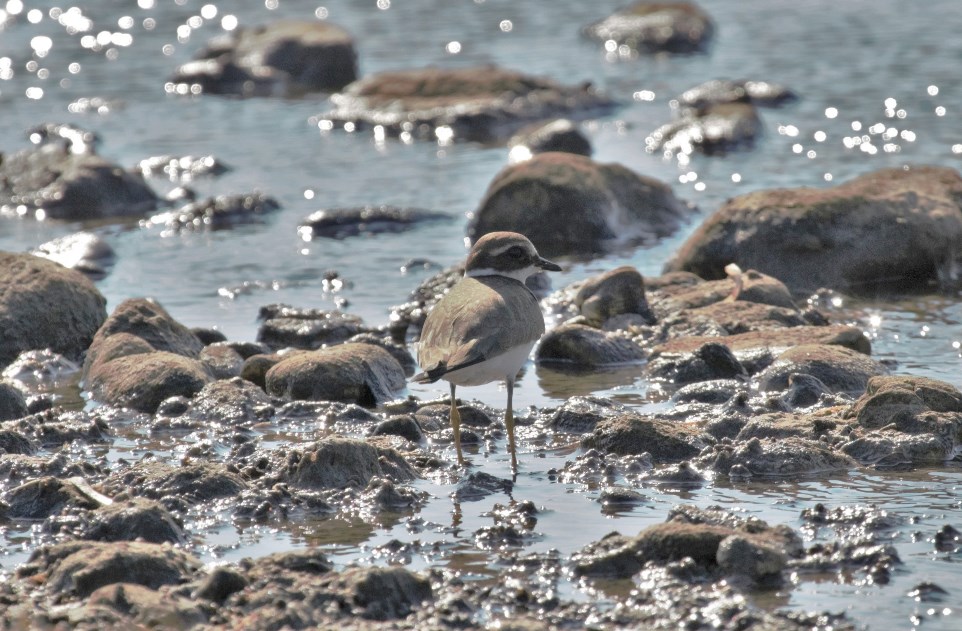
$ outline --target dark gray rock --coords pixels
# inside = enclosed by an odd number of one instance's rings
[[[6,156],[0,163],[0,209],[23,207],[24,214],[42,219],[77,221],[126,217],[138,217],[155,208],[158,198],[140,176],[130,173],[94,153],[75,153],[61,144],[46,144]]]
[[[793,91],[781,85],[765,81],[737,80],[711,80],[685,91],[674,100],[673,106],[680,110],[692,109],[701,110],[710,105],[728,103],[749,102],[761,107],[775,107],[795,101],[798,97]]]
[[[24,416],[28,413],[26,400],[21,390],[8,381],[0,380],[0,421],[6,421],[20,418]]]
[[[258,192],[245,194],[222,195],[197,201],[192,201],[179,209],[163,212],[152,216],[141,223],[145,226],[161,226],[166,232],[175,233],[183,231],[214,230],[226,229],[238,225],[263,222],[265,216],[280,209],[280,205],[274,198]]]
[[[356,335],[370,331],[360,317],[338,311],[328,311],[316,309],[302,309],[280,304],[262,306],[258,316],[263,322],[258,331],[257,341],[275,350],[290,347],[304,349],[314,349],[343,342]]]
[[[141,412],[154,413],[165,399],[175,396],[192,397],[212,380],[200,361],[168,352],[156,351],[124,356],[97,364],[95,369],[87,373],[86,386],[95,400],[120,407],[127,407]]]
[[[101,236],[93,232],[82,231],[52,240],[36,247],[30,254],[51,260],[67,268],[76,270],[95,280],[104,279],[116,258],[115,252],[108,242]]]
[[[486,233],[503,230],[519,232],[528,237],[543,256],[588,256],[631,244],[649,243],[674,232],[690,212],[687,205],[675,197],[669,186],[658,180],[640,175],[621,165],[598,163],[586,157],[568,153],[551,152],[536,155],[529,160],[506,167],[492,180],[469,225],[468,234],[473,243]]]
[[[133,583],[156,589],[161,586],[184,582],[200,568],[201,564],[194,556],[170,546],[141,542],[99,542],[85,541],[63,543],[39,549],[31,558],[29,565],[22,572],[41,570],[47,573],[46,587],[51,595],[71,596],[84,598],[102,586],[117,583]]]
[[[420,442],[423,437],[423,433],[415,418],[410,415],[399,415],[391,417],[377,425],[372,431],[372,435],[392,435],[399,436],[415,443]]]
[[[592,433],[583,438],[582,445],[586,448],[595,448],[610,453],[622,455],[635,455],[649,452],[655,462],[675,462],[696,456],[707,445],[698,431],[680,424],[664,421],[635,414],[622,414],[617,416],[603,419],[597,423]]]
[[[337,90],[354,80],[357,76],[356,55],[353,38],[343,29],[326,21],[279,20],[265,25],[238,28],[229,34],[213,40],[197,55],[196,60],[182,65],[169,80],[175,93],[194,93],[194,86],[204,93],[246,96],[297,96],[308,92]]]
[[[115,502],[92,511],[86,519],[80,535],[81,539],[97,541],[127,541],[142,540],[149,543],[158,543],[184,544],[188,541],[182,525],[160,502],[142,498],[133,498],[128,500]]]
[[[665,266],[665,271],[689,271],[709,280],[721,277],[727,264],[734,262],[743,269],[753,268],[782,280],[793,292],[806,293],[825,287],[856,294],[875,295],[879,291],[921,291],[953,286],[958,280],[952,270],[961,263],[957,245],[962,239],[962,177],[955,169],[932,166],[881,169],[827,189],[802,188],[757,191],[731,199],[700,225]]]
[[[73,482],[52,477],[43,477],[25,483],[12,489],[4,495],[4,500],[8,506],[5,512],[6,517],[16,519],[30,519],[41,520],[61,512],[66,508],[96,509],[100,504],[84,493]]]
[[[234,568],[223,566],[218,566],[212,569],[193,594],[196,598],[200,598],[221,604],[231,595],[240,591],[249,585],[249,581],[239,572]]]
[[[574,122],[567,119],[557,119],[547,122],[538,122],[524,127],[508,140],[508,145],[512,162],[530,158],[531,155],[554,151],[590,156],[593,151],[589,140]]]
[[[0,367],[8,365],[23,351],[48,348],[75,360],[87,349],[106,316],[106,300],[89,279],[79,272],[67,269],[53,262],[27,254],[0,253],[0,331]]]
[[[223,497],[235,496],[247,488],[247,484],[239,475],[228,470],[223,465],[206,463],[190,464],[180,466],[163,462],[152,462],[148,461],[134,465],[128,469],[112,473],[103,483],[106,494],[115,495],[126,492],[136,496],[163,501],[176,501],[196,504]]]
[[[363,441],[332,437],[305,448],[290,466],[286,479],[292,486],[302,489],[337,489],[349,487],[364,488],[375,478],[385,478],[395,481],[406,481],[416,478],[416,472],[395,450],[377,448]]]
[[[347,343],[316,351],[307,351],[286,356],[266,373],[265,380],[267,393],[277,397],[299,400],[319,400],[348,402],[370,407],[393,398],[394,394],[406,386],[404,371],[392,355],[379,346],[360,343]]]
[[[650,2],[643,0],[620,10],[608,17],[586,26],[583,31],[587,36],[604,42],[612,40],[635,51],[648,54],[663,53],[696,53],[706,51],[714,35],[714,26],[708,14],[695,4],[687,2]]]
[[[641,361],[645,356],[643,350],[635,342],[620,334],[602,331],[583,324],[569,323],[554,328],[543,337],[535,353],[535,359],[540,364],[551,364],[570,365],[574,367],[592,367],[622,364]]]
[[[451,220],[452,216],[445,213],[416,208],[382,205],[350,208],[325,209],[318,210],[307,217],[298,227],[298,233],[304,241],[309,241],[315,238],[327,238],[342,239],[347,237],[385,233],[394,233],[406,231],[426,222]]]
[[[347,86],[341,93],[332,95],[333,111],[318,116],[323,129],[350,123],[355,128],[379,128],[389,136],[405,135],[417,139],[503,143],[520,128],[532,122],[561,117],[579,119],[609,111],[613,104],[589,85],[563,86],[550,79],[531,76],[491,65],[450,69],[433,67],[383,72],[367,76]]]
[[[731,151],[752,147],[762,131],[762,124],[755,107],[750,103],[742,102],[709,105],[697,110],[689,110],[678,119],[662,125],[652,132],[646,140],[647,150],[663,152],[666,156],[689,155],[698,150],[708,155],[723,155]]]
[[[789,387],[789,378],[793,375],[802,374],[814,377],[824,384],[830,391],[858,395],[865,391],[869,379],[874,376],[887,374],[888,370],[885,366],[862,353],[838,345],[799,345],[780,353],[773,364],[757,375],[759,389],[763,391],[784,390]]]

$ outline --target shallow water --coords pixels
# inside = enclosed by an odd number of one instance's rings
[[[271,301],[331,309],[339,298],[370,324],[386,324],[389,311],[430,272],[400,272],[407,259],[425,256],[445,266],[463,257],[465,216],[475,208],[491,179],[507,162],[505,148],[375,141],[369,134],[319,131],[308,120],[329,107],[321,96],[296,101],[173,96],[164,92],[164,78],[236,17],[242,25],[322,13],[357,36],[361,73],[431,64],[460,66],[491,62],[572,83],[590,80],[624,104],[612,116],[586,125],[598,161],[615,162],[672,183],[677,194],[701,209],[690,226],[656,246],[566,267],[554,287],[626,263],[654,276],[698,221],[731,196],[766,187],[826,186],[881,167],[918,163],[962,167],[962,83],[957,80],[962,41],[957,35],[956,0],[906,4],[897,0],[732,2],[705,0],[699,3],[715,18],[719,33],[709,55],[623,59],[578,36],[579,27],[620,7],[623,1],[542,3],[481,0],[455,2],[332,2],[322,7],[289,1],[78,3],[79,12],[55,2],[0,3],[0,10],[0,97],[0,151],[11,153],[29,145],[24,130],[44,122],[68,122],[101,134],[100,154],[126,167],[152,155],[214,155],[233,168],[221,178],[191,182],[201,196],[262,190],[278,199],[283,209],[261,223],[222,231],[163,236],[159,229],[120,225],[105,229],[119,260],[99,286],[112,308],[126,297],[150,295],[188,326],[216,326],[232,340],[254,340],[258,307]],[[859,584],[837,576],[803,581],[768,605],[842,611],[874,628],[908,628],[924,617],[924,628],[957,628],[961,598],[957,555],[936,552],[931,537],[945,523],[960,525],[960,471],[954,462],[943,469],[896,473],[860,472],[850,476],[740,485],[720,481],[692,489],[643,488],[647,501],[625,513],[605,514],[593,489],[550,481],[547,472],[575,456],[572,452],[529,453],[522,436],[522,468],[512,498],[543,506],[530,550],[558,549],[565,556],[614,529],[628,534],[662,519],[674,503],[718,504],[800,529],[800,511],[820,501],[830,506],[874,503],[916,523],[895,529],[892,537],[904,563],[888,585]],[[413,534],[404,522],[376,527],[328,519],[286,531],[195,523],[188,528],[202,537],[198,551],[207,560],[232,560],[296,546],[324,545],[338,562],[376,562],[374,548],[394,538],[444,544],[409,559],[412,569],[445,566],[481,578],[501,570],[472,541],[471,533],[492,521],[486,514],[504,495],[455,507],[444,484],[420,482],[434,498],[419,514],[425,528]],[[782,82],[803,97],[788,108],[760,110],[766,134],[751,151],[681,162],[644,152],[646,134],[670,117],[668,101],[686,88],[716,78],[749,78]],[[835,316],[867,328],[877,357],[894,362],[896,371],[931,376],[962,387],[962,300],[952,297],[844,301]],[[452,219],[402,234],[303,242],[296,224],[318,208],[384,203],[445,211]],[[592,392],[645,406],[647,386],[634,370],[619,370],[574,378],[530,366],[514,395],[517,409],[555,405],[571,395]],[[23,251],[82,226],[0,217],[0,250]],[[6,530],[5,571],[26,557],[35,533]],[[502,444],[472,459],[477,467],[500,477],[510,477]],[[942,603],[916,603],[905,593],[925,579],[950,590]],[[106,458],[137,457],[157,446],[119,439]],[[494,385],[459,392],[494,406],[504,405],[504,390]],[[71,113],[80,98],[105,98],[106,112]],[[348,284],[338,292],[324,291],[323,272],[336,269]],[[446,395],[443,383],[410,388],[421,399]],[[156,177],[150,183],[161,193],[176,185]],[[569,596],[587,597],[572,586]]]

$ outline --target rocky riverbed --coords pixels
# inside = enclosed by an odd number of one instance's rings
[[[701,3],[561,4],[552,16],[527,3],[509,8],[490,1],[455,6],[293,7],[139,2],[122,16],[95,7],[38,9],[9,2],[1,12],[0,98],[19,130],[0,137],[0,621],[3,628],[493,628],[950,629],[957,626],[962,424],[958,335],[962,187],[953,114],[956,37],[926,52],[908,44],[944,26],[937,6],[908,15],[893,2],[876,7],[895,35],[854,13]],[[436,300],[461,277],[464,245],[493,230],[522,231],[565,271],[530,283],[549,325],[514,393],[521,466],[513,471],[505,447],[504,391],[495,386],[458,389],[466,466],[456,465],[444,387],[409,385],[419,329]]]

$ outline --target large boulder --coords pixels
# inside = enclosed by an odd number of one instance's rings
[[[962,261],[957,244],[962,240],[962,177],[955,169],[931,166],[881,169],[828,189],[797,188],[756,191],[731,199],[700,225],[665,267],[665,271],[689,271],[709,280],[724,277],[724,267],[733,261],[743,269],[752,268],[779,278],[796,293],[809,292],[825,286],[855,294],[872,294],[878,290],[915,291],[930,289],[940,283],[958,283],[957,273],[953,271]]]
[[[95,333],[107,317],[104,297],[88,278],[79,272],[67,269],[56,263],[32,255],[0,252],[0,366],[5,366],[11,362],[23,351],[49,348],[71,359],[78,359],[91,343]]]
[[[24,150],[0,160],[0,206],[16,207],[18,214],[44,218],[77,221],[119,217],[139,217],[156,206],[158,198],[139,174],[132,173],[91,152],[76,152],[61,143],[49,143]]]
[[[323,130],[339,125],[352,129],[377,127],[387,135],[446,142],[451,140],[502,143],[526,124],[561,117],[581,119],[608,111],[614,104],[587,84],[566,87],[551,80],[489,65],[468,68],[446,69],[435,67],[390,71],[367,76],[347,86],[342,92],[331,96],[335,109],[318,117]]]
[[[208,93],[253,96],[273,95],[293,96],[309,92],[338,90],[357,78],[357,61],[353,38],[344,29],[324,21],[282,20],[253,28],[238,28],[229,34],[213,40],[191,61],[177,69],[170,81],[173,90],[192,93],[198,90]]]
[[[714,34],[714,26],[708,14],[695,4],[686,2],[651,2],[642,0],[618,11],[608,17],[586,26],[582,31],[589,37],[605,42],[612,41],[633,51],[647,53],[689,53],[702,52],[706,50]]]
[[[298,400],[321,400],[346,402],[369,406],[388,400],[398,391],[405,387],[406,382],[403,368],[388,351],[376,345],[364,343],[347,343],[320,350],[291,354],[272,367],[266,374],[266,391],[273,396]]]
[[[472,219],[468,232],[473,242],[488,232],[505,230],[525,233],[543,256],[582,255],[601,253],[618,246],[652,241],[673,233],[689,213],[689,207],[675,196],[668,185],[655,179],[640,175],[619,164],[603,164],[586,157],[568,153],[546,152],[535,156],[530,160],[506,167],[494,178]]]

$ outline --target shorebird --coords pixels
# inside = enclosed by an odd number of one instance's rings
[[[443,379],[450,384],[450,418],[459,463],[464,464],[460,438],[460,419],[455,396],[456,386],[474,386],[504,379],[507,390],[505,421],[513,468],[517,465],[512,404],[514,383],[532,348],[545,331],[544,318],[538,301],[524,283],[529,276],[541,270],[560,271],[560,266],[541,257],[532,243],[523,235],[512,232],[494,232],[482,236],[473,246],[466,260],[464,276],[433,308],[424,322],[417,351],[418,361],[423,371],[411,378],[417,383],[431,383]]]

